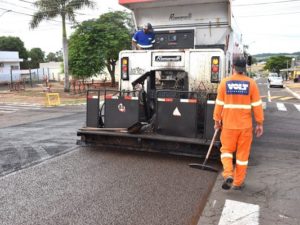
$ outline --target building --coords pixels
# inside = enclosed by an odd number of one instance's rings
[[[22,61],[24,60],[19,58],[19,53],[15,51],[0,51],[0,83],[6,83],[10,82],[19,81],[21,78],[20,62],[24,62]]]
[[[286,69],[281,69],[280,71],[283,76],[288,76],[288,78],[293,80],[297,79],[298,83],[300,80],[300,60],[296,60],[293,58],[292,60],[291,67]]]
[[[62,72],[63,70],[63,62],[49,62],[45,63],[40,63],[39,66],[39,74],[41,74],[45,76],[48,76],[48,79],[51,80],[56,81],[60,81],[64,80],[64,73]]]

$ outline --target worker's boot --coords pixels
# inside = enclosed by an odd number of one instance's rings
[[[222,185],[222,189],[227,190],[229,190],[231,187],[233,182],[233,178],[230,176],[226,178],[225,177],[223,184]]]
[[[245,186],[244,182],[243,184],[242,184],[239,186],[237,186],[233,185],[232,188],[234,190],[243,190]]]

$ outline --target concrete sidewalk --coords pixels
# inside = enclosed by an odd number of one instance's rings
[[[300,203],[300,165],[299,161],[300,157],[300,123],[299,114],[294,114],[284,117],[279,113],[277,114],[271,113],[266,115],[265,128],[265,132],[262,138],[258,139],[254,138],[249,164],[245,188],[241,191],[230,190],[228,191],[222,190],[221,185],[223,181],[221,174],[218,177],[205,208],[197,225],[296,225],[300,225],[300,215],[299,211]]]

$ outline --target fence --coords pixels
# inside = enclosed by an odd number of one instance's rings
[[[112,87],[112,83],[109,81],[97,81],[93,80],[89,81],[77,80],[71,80],[70,83],[70,89],[71,93],[75,94],[79,94],[86,93],[86,90],[94,89],[98,90],[102,88]],[[118,86],[118,82],[116,82],[115,84],[116,88]]]

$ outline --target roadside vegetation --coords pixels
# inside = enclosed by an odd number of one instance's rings
[[[80,79],[85,79],[96,75],[103,71],[106,67],[110,75],[113,87],[115,84],[115,73],[116,63],[118,59],[118,55],[121,50],[130,49],[131,45],[131,32],[133,29],[133,25],[131,19],[130,14],[122,11],[116,11],[103,14],[97,19],[85,21],[76,27],[76,31],[71,35],[69,43],[69,55],[70,71],[73,76]]]
[[[273,56],[268,59],[264,68],[266,70],[273,72],[275,72],[279,74],[281,69],[285,69],[290,67],[291,65],[292,58],[284,56]]]

